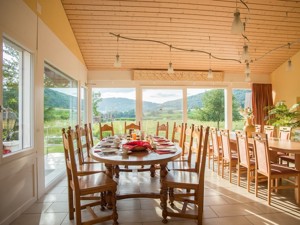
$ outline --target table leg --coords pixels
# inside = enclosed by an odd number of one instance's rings
[[[160,179],[161,179],[165,178],[168,172],[167,169],[167,164],[160,164]]]
[[[296,200],[298,205],[300,205],[300,187],[299,189],[300,182],[300,178],[296,179],[296,180],[298,187],[299,188],[295,189],[295,194]],[[295,154],[295,167],[299,172],[300,170],[300,154]]]
[[[105,164],[106,170],[106,174],[111,178],[113,178],[113,165],[111,164]],[[112,192],[108,191],[106,201],[107,199],[107,207],[108,209],[112,209],[113,208],[112,201]]]

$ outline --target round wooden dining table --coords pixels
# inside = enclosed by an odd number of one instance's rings
[[[175,160],[181,156],[182,149],[177,145],[175,145],[174,148],[176,151],[168,153],[160,154],[152,150],[140,151],[133,152],[126,154],[119,150],[114,151],[116,152],[105,153],[95,147],[91,149],[91,157],[95,160],[99,162],[104,163],[106,168],[106,172],[108,176],[113,177],[114,168],[121,166],[148,166],[146,165],[152,166],[155,172],[153,165],[159,165],[160,173],[160,179],[164,178],[168,172],[167,167],[168,162]],[[138,197],[159,198],[159,193],[131,193],[133,194],[128,194],[121,196],[117,196],[117,199],[130,198]]]

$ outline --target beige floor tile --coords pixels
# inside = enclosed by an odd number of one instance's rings
[[[299,225],[300,223],[300,217],[293,217],[284,213],[277,213],[273,214],[263,214],[261,215],[253,214],[245,217],[254,224],[257,225],[263,225],[267,224],[274,225],[281,225],[285,224],[290,225]]]
[[[45,203],[41,202],[37,202],[35,203],[28,209],[23,213],[42,213],[46,211],[52,204],[53,203]]]
[[[140,200],[141,204],[141,209],[147,209],[160,208],[160,200],[158,199],[144,199],[146,198]]]
[[[207,218],[209,219],[204,218],[203,221],[203,225],[215,225],[219,224],[224,225],[253,225],[248,219],[243,216],[235,216],[233,217],[212,218]]]
[[[64,213],[45,213],[41,214],[23,214],[14,221],[11,225],[60,225],[66,216],[68,214]]]
[[[39,200],[38,198],[38,202],[56,202],[54,201],[61,202],[67,202],[68,200],[68,194],[66,193],[62,193],[64,194],[46,194],[42,197]]]
[[[125,199],[121,200],[118,200],[117,203],[117,209],[118,211],[125,210],[132,210],[141,209],[141,204],[139,199]]]
[[[54,213],[63,212],[68,213],[69,211],[68,206],[68,202],[55,202],[45,211],[48,213]]]
[[[261,215],[261,211],[258,209],[254,207],[243,205],[245,204],[236,204],[232,205],[228,205],[214,206],[210,206],[215,213],[220,217],[235,216],[249,215],[253,213],[260,213]]]
[[[227,199],[223,196],[218,195],[214,196],[205,196],[204,199],[204,204],[205,206],[216,205],[221,205],[228,204],[228,201],[225,200]]]

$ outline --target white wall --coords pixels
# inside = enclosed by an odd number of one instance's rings
[[[32,149],[19,152],[12,156],[4,157],[0,154],[0,225],[8,224],[41,196],[45,193],[44,169],[43,126],[43,86],[44,62],[46,61],[66,74],[79,81],[79,83],[86,83],[87,71],[84,65],[73,55],[41,20],[37,19],[36,15],[20,0],[0,0],[0,22],[1,44],[3,35],[13,41],[33,54],[35,60],[34,65],[34,114],[33,116],[34,120],[33,127],[34,143]],[[1,141],[0,149],[2,153],[2,143]],[[2,73],[1,71],[0,78],[2,81]],[[2,121],[2,113],[0,117]]]

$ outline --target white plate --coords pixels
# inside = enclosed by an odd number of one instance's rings
[[[107,148],[105,149],[101,149],[101,152],[106,153],[110,153],[118,151],[116,150],[118,149]]]

